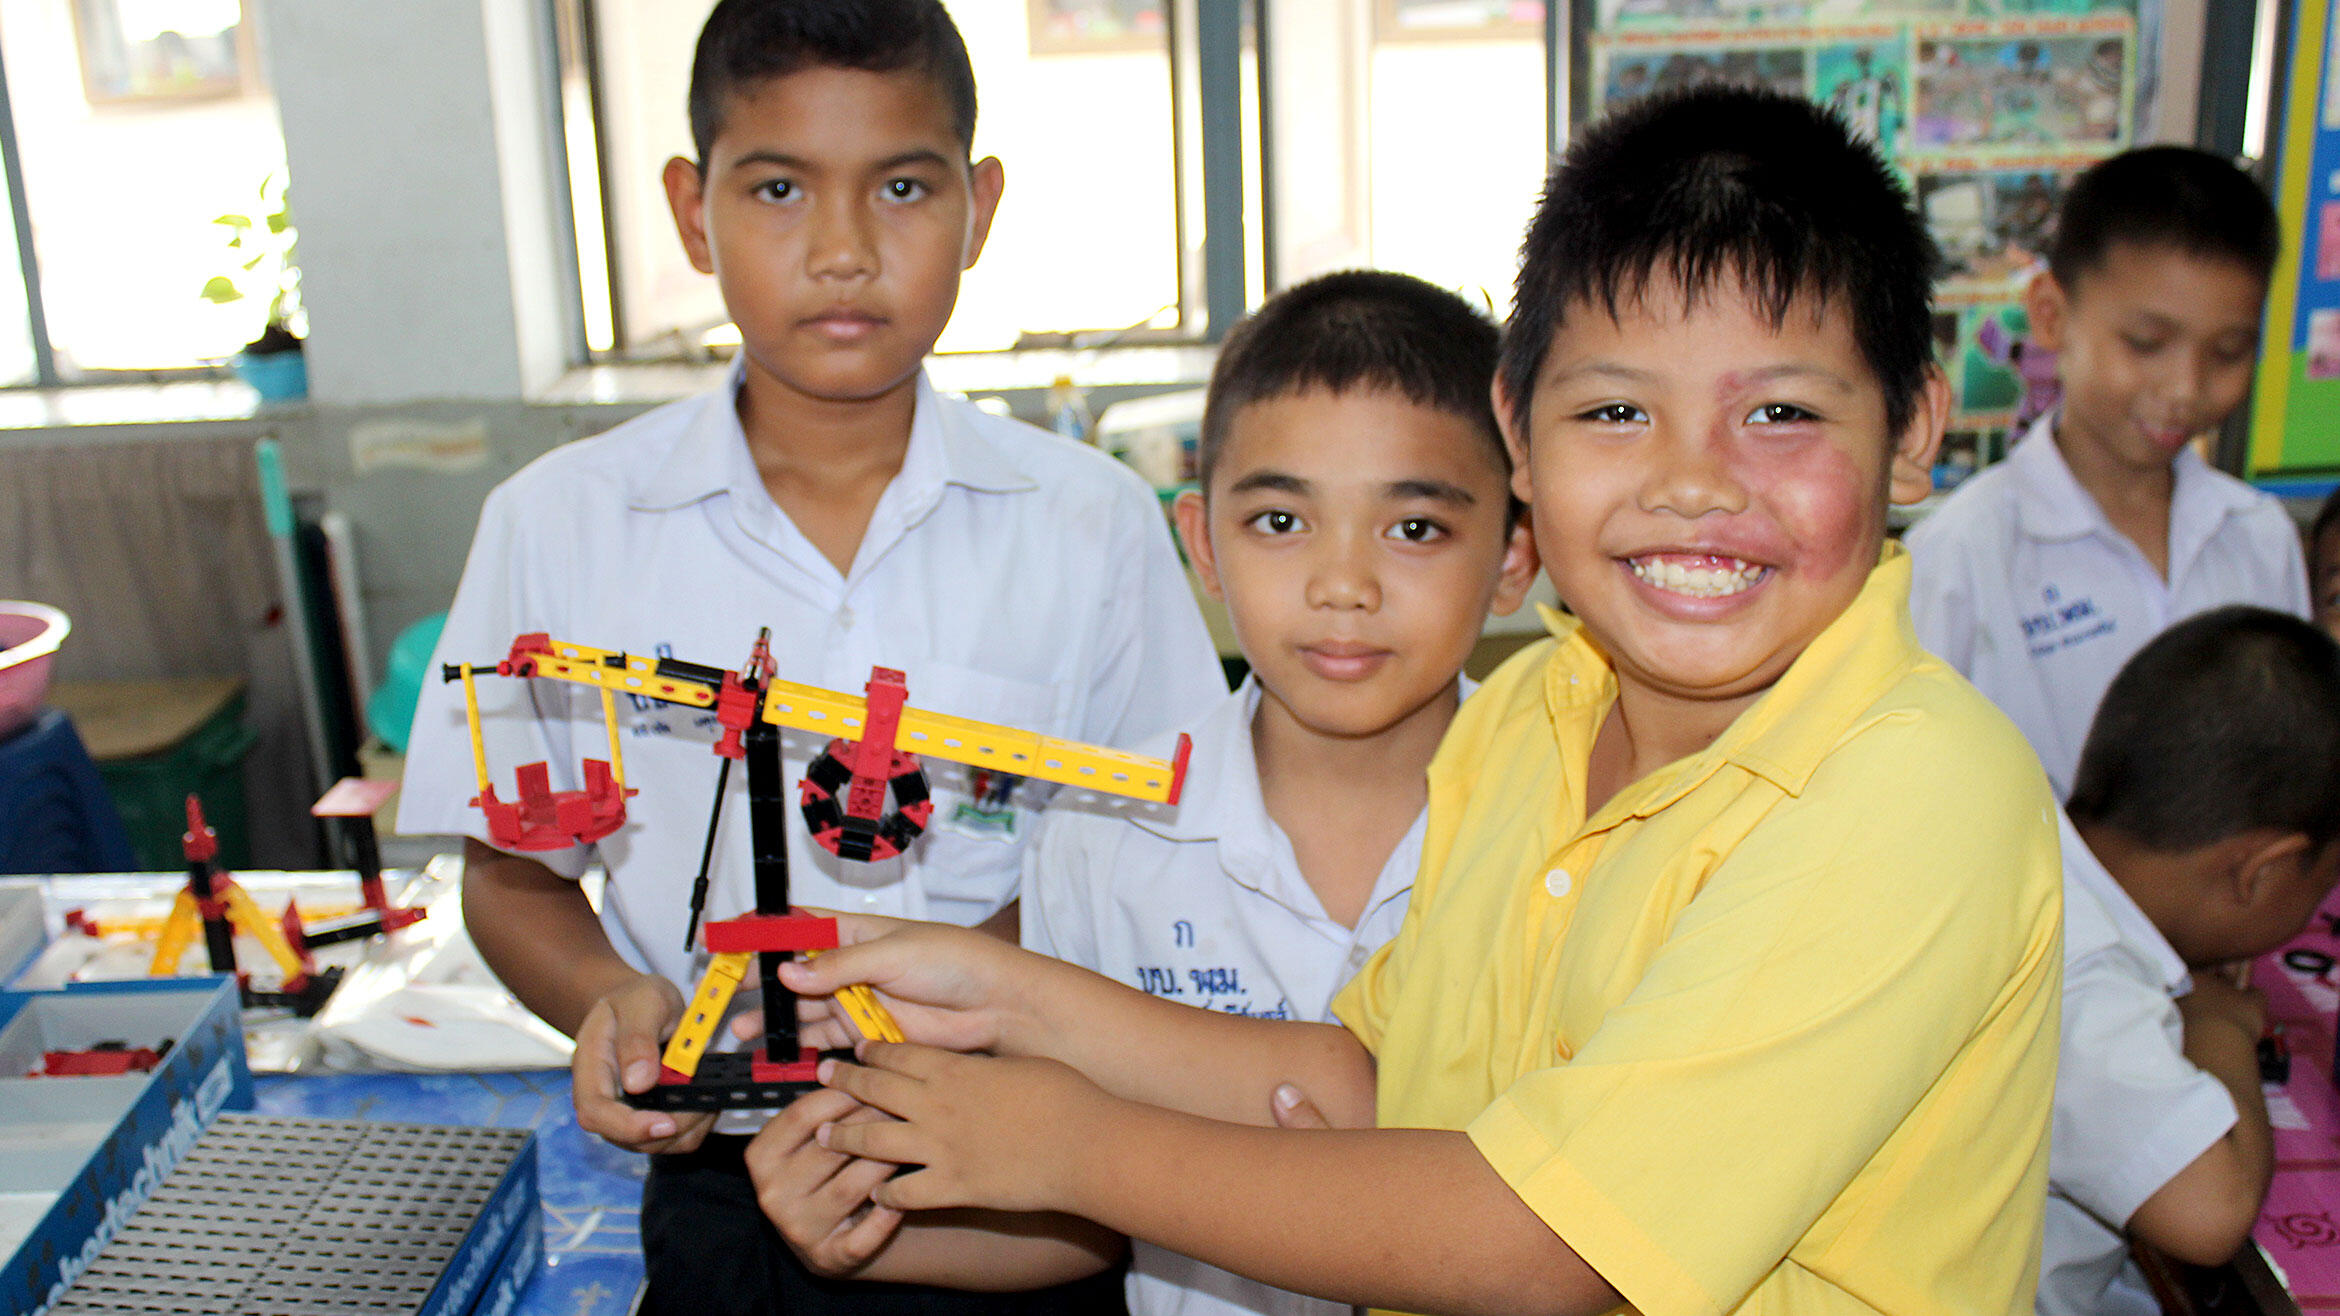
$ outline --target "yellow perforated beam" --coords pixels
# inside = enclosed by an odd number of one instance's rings
[[[553,640],[551,652],[532,655],[539,676],[591,685],[607,690],[696,707],[711,707],[716,703],[718,686],[690,678],[658,674],[655,659]]]
[[[900,718],[897,748],[905,752],[1151,802],[1173,802],[1182,781],[1173,762],[906,706]],[[710,708],[716,701],[716,686],[689,678],[658,675],[655,660],[555,640],[551,652],[534,655],[538,675],[673,703]],[[765,721],[787,728],[858,741],[864,724],[865,700],[860,696],[776,680],[767,687],[760,714]]]

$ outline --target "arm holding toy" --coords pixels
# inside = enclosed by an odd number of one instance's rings
[[[889,1163],[850,1157],[818,1145],[817,1131],[828,1124],[885,1121],[891,1118],[834,1090],[809,1093],[775,1116],[748,1146],[747,1165],[764,1213],[811,1271],[832,1278],[939,1284],[984,1291],[1023,1292],[1088,1277],[1115,1263],[1127,1247],[1122,1237],[1084,1220],[1062,1215],[963,1211],[922,1212],[905,1223],[903,1212],[870,1201],[873,1190],[899,1168]]]
[[[663,1040],[683,1014],[681,992],[663,978],[636,970],[616,953],[581,887],[538,861],[466,839],[462,894],[465,923],[486,964],[529,1009],[577,1040],[571,1067],[579,1126],[627,1150],[674,1153],[694,1149],[712,1125],[713,1115],[634,1110],[620,1099],[620,1092],[644,1092],[656,1082]]]
[[[956,1050],[1050,1059],[1072,1067],[1115,1096],[1218,1120],[1257,1125],[1271,1124],[1275,1092],[1286,1085],[1299,1087],[1336,1126],[1365,1127],[1373,1123],[1374,1060],[1352,1033],[1335,1025],[1245,1018],[1152,997],[1076,966],[1018,949],[964,929],[854,915],[838,916],[841,946],[811,963],[782,966],[783,983],[806,996],[826,995],[849,983],[867,982],[879,990],[909,1040]]]
[[[925,1166],[873,1190],[887,1208],[912,1211],[973,1204],[1024,1210],[1070,1212],[1276,1285],[1341,1300],[1425,1311],[1595,1313],[1615,1308],[1620,1296],[1547,1226],[1491,1168],[1464,1132],[1420,1130],[1289,1131],[1219,1122],[1116,1098],[1054,1061],[964,1056],[913,1045],[870,1044],[864,1048],[870,1066],[834,1065],[827,1081],[857,1099],[902,1113],[908,1122],[873,1121],[825,1125],[821,1140],[833,1151]]]
[[[2223,1265],[2247,1242],[2264,1202],[2274,1165],[2271,1127],[2257,1065],[2256,1046],[2264,1027],[2265,998],[2249,986],[2238,986],[2214,971],[2196,974],[2192,991],[2176,1001],[2183,1024],[2183,1056],[2224,1085],[2234,1102],[2238,1118],[2227,1132],[2151,1195],[2127,1223],[2131,1235],[2187,1263],[2205,1266]]]

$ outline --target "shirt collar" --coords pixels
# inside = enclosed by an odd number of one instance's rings
[[[1038,488],[1038,483],[1002,446],[978,430],[979,414],[967,408],[947,406],[922,370],[917,378],[912,428],[901,469],[889,489],[903,499],[912,520],[930,510],[947,484],[986,492],[1019,492]],[[738,417],[737,398],[745,373],[744,358],[735,360],[722,388],[693,401],[696,409],[667,453],[636,486],[630,503],[640,511],[672,510],[724,492],[762,494],[763,488]]]
[[[2039,540],[2070,540],[2093,534],[2119,536],[2095,500],[2077,480],[2052,435],[2058,413],[2052,412],[2034,422],[2007,458],[2025,477],[2018,482],[2018,515],[2024,533]],[[2227,514],[2249,510],[2255,499],[2249,487],[2215,478],[2216,473],[2189,447],[2181,447],[2173,460],[2174,477],[2171,516],[2173,543],[2182,537],[2206,537]]]
[[[1908,610],[1912,563],[1900,544],[1888,540],[1875,567],[1851,604],[1807,646],[1769,691],[1746,710],[1707,749],[1660,770],[1623,791],[1600,811],[1609,817],[1649,816],[1677,801],[1726,762],[1768,780],[1788,794],[1797,795],[1853,722],[1921,657]],[[1561,644],[1545,675],[1545,703],[1557,729],[1566,718],[1603,714],[1615,697],[1615,672],[1577,620],[1545,609],[1545,621]]]
[[[2122,942],[2145,955],[2162,988],[2173,997],[2191,990],[2190,970],[2158,928],[2088,848],[2067,817],[2059,817],[2060,847],[2068,878],[2098,903]]]
[[[1175,811],[1131,815],[1136,825],[1166,840],[1183,842],[1257,838],[1262,850],[1271,827],[1264,804],[1250,731],[1261,693],[1255,676],[1247,676],[1242,684],[1189,729],[1192,745],[1185,793]]]

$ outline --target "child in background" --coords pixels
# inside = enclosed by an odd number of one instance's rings
[[[2306,544],[2312,620],[2340,640],[2340,488],[2336,488],[2321,505],[2306,537]]]
[[[2247,1241],[2269,1186],[2273,1142],[2255,1055],[2265,1018],[2261,994],[2235,982],[2250,960],[2296,937],[2340,875],[2340,644],[2305,622],[2263,608],[2232,606],[2197,615],[2154,638],[2108,687],[2080,760],[2065,831],[2066,927],[2063,1023],[2039,1312],[2046,1316],[2159,1312],[2126,1250],[2131,1238],[2194,1265],[2222,1265]]]
[[[1229,335],[1215,364],[1198,450],[1202,492],[1183,494],[1175,508],[1181,535],[1206,590],[1224,602],[1253,677],[1195,725],[1187,794],[1172,814],[1051,808],[1026,873],[1024,944],[1161,998],[1254,1018],[1326,1021],[1334,994],[1400,925],[1420,857],[1429,760],[1465,692],[1458,676],[1488,613],[1516,609],[1537,566],[1524,520],[1509,494],[1510,463],[1489,402],[1498,331],[1455,295],[1398,273],[1356,272],[1328,275],[1275,296]],[[849,1097],[777,1117],[751,1148],[748,1161],[776,1223],[816,1271],[1003,1284],[1004,1248],[947,1256],[881,1243],[898,1212],[842,1224],[893,1167],[866,1160],[855,1165],[809,1141],[819,1124],[850,1112]],[[1348,1308],[1271,1288],[1140,1241],[1127,1280],[1132,1313],[1334,1315]]]
[[[935,0],[723,0],[707,18],[691,76],[691,123],[698,160],[670,160],[664,177],[683,243],[697,269],[714,275],[744,343],[727,385],[544,456],[490,494],[439,651],[440,660],[493,661],[522,633],[715,664],[739,662],[768,623],[780,679],[858,692],[875,664],[905,670],[915,705],[1090,742],[1127,745],[1193,719],[1226,690],[1150,489],[1098,452],[940,396],[920,370],[985,239],[1003,184],[999,161],[971,159],[975,90],[961,36]],[[684,943],[714,772],[712,719],[653,703],[626,710],[626,767],[643,790],[629,826],[595,846],[526,857],[491,849],[474,810],[463,714],[453,686],[431,686],[416,719],[401,822],[412,831],[466,833],[465,920],[487,962],[528,1007],[578,1039],[572,1079],[580,1126],[625,1148],[654,1153],[642,1204],[649,1311],[934,1310],[923,1295],[828,1287],[802,1272],[756,1208],[742,1155],[761,1113],[687,1114],[634,1110],[619,1097],[647,1089],[702,962]],[[789,827],[793,893],[801,903],[1003,927],[1011,938],[1022,853],[1040,792],[937,767],[935,823],[904,860],[849,865]],[[481,689],[492,763],[549,762],[559,788],[602,737],[592,692],[513,681]],[[746,808],[735,798],[718,842],[708,919],[754,907]],[[609,877],[598,919],[575,880],[597,852]],[[787,736],[785,777],[799,778],[818,741]],[[1111,1284],[1067,1309],[1120,1304]],[[1028,1311],[1060,1300],[1023,1296],[992,1307]]]
[[[2060,889],[2050,795],[2034,756],[2008,721],[1909,632],[1907,558],[1884,538],[1887,503],[1923,497],[1948,406],[1928,335],[1932,246],[1891,169],[1822,110],[1798,98],[1721,88],[1639,103],[1580,134],[1553,175],[1527,239],[1495,399],[1544,565],[1573,611],[1462,705],[1432,765],[1423,865],[1403,927],[1334,1002],[1345,1028],[1196,1011],[954,929],[846,918],[847,947],[785,972],[800,993],[869,980],[891,996],[906,1034],[928,1045],[870,1044],[826,1081],[900,1118],[829,1124],[816,1137],[833,1151],[920,1167],[872,1190],[886,1209],[986,1206],[1065,1211],[1282,1288],[1413,1311],[2011,1312],[2035,1293],[2055,1055]],[[1334,1129],[1257,1127],[1286,1084],[1316,1100]]]
[[[2308,597],[2296,528],[2275,499],[2205,464],[2187,445],[2194,436],[2219,425],[2246,397],[2255,367],[2264,299],[2280,236],[2274,211],[2255,183],[2223,159],[2189,148],[2158,146],[2122,153],[2083,172],[2065,198],[2044,272],[2025,297],[2031,344],[2055,352],[2063,392],[2058,411],[2034,425],[2004,462],[1970,479],[1906,537],[1916,567],[1911,606],[1920,641],[1964,672],[2014,720],[2035,747],[2059,796],[2068,795],[2081,744],[2100,695],[2124,661],[2170,622],[2223,603],[2253,603],[2306,616]]]

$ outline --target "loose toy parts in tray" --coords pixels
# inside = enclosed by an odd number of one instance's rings
[[[756,900],[754,913],[706,924],[707,968],[664,1054],[659,1084],[627,1101],[649,1109],[708,1109],[776,1107],[812,1086],[819,1056],[799,1043],[793,998],[778,982],[778,966],[793,954],[817,954],[838,944],[836,920],[797,912],[790,903],[785,786],[779,746],[783,727],[836,736],[812,762],[799,788],[799,810],[817,844],[844,859],[869,863],[898,856],[922,834],[933,808],[919,755],[1142,800],[1177,803],[1191,746],[1183,735],[1171,760],[1155,759],[909,707],[904,673],[873,667],[864,698],[774,679],[766,628],[740,671],[555,642],[543,633],[522,635],[495,665],[447,664],[443,679],[463,682],[481,808],[494,845],[518,851],[558,849],[599,840],[623,825],[628,797],[615,705],[616,694],[714,710],[723,733],[712,748],[722,761],[684,942],[690,950],[698,930],[731,763],[746,760]],[[497,796],[488,771],[474,679],[489,670],[501,677],[567,680],[599,688],[610,758],[583,760],[583,789],[554,792],[544,762],[519,767],[514,801]],[[709,1054],[706,1046],[753,962],[763,989],[764,1044],[758,1052]],[[839,1006],[866,1037],[898,1041],[902,1035],[873,992],[859,985],[838,993]]]

